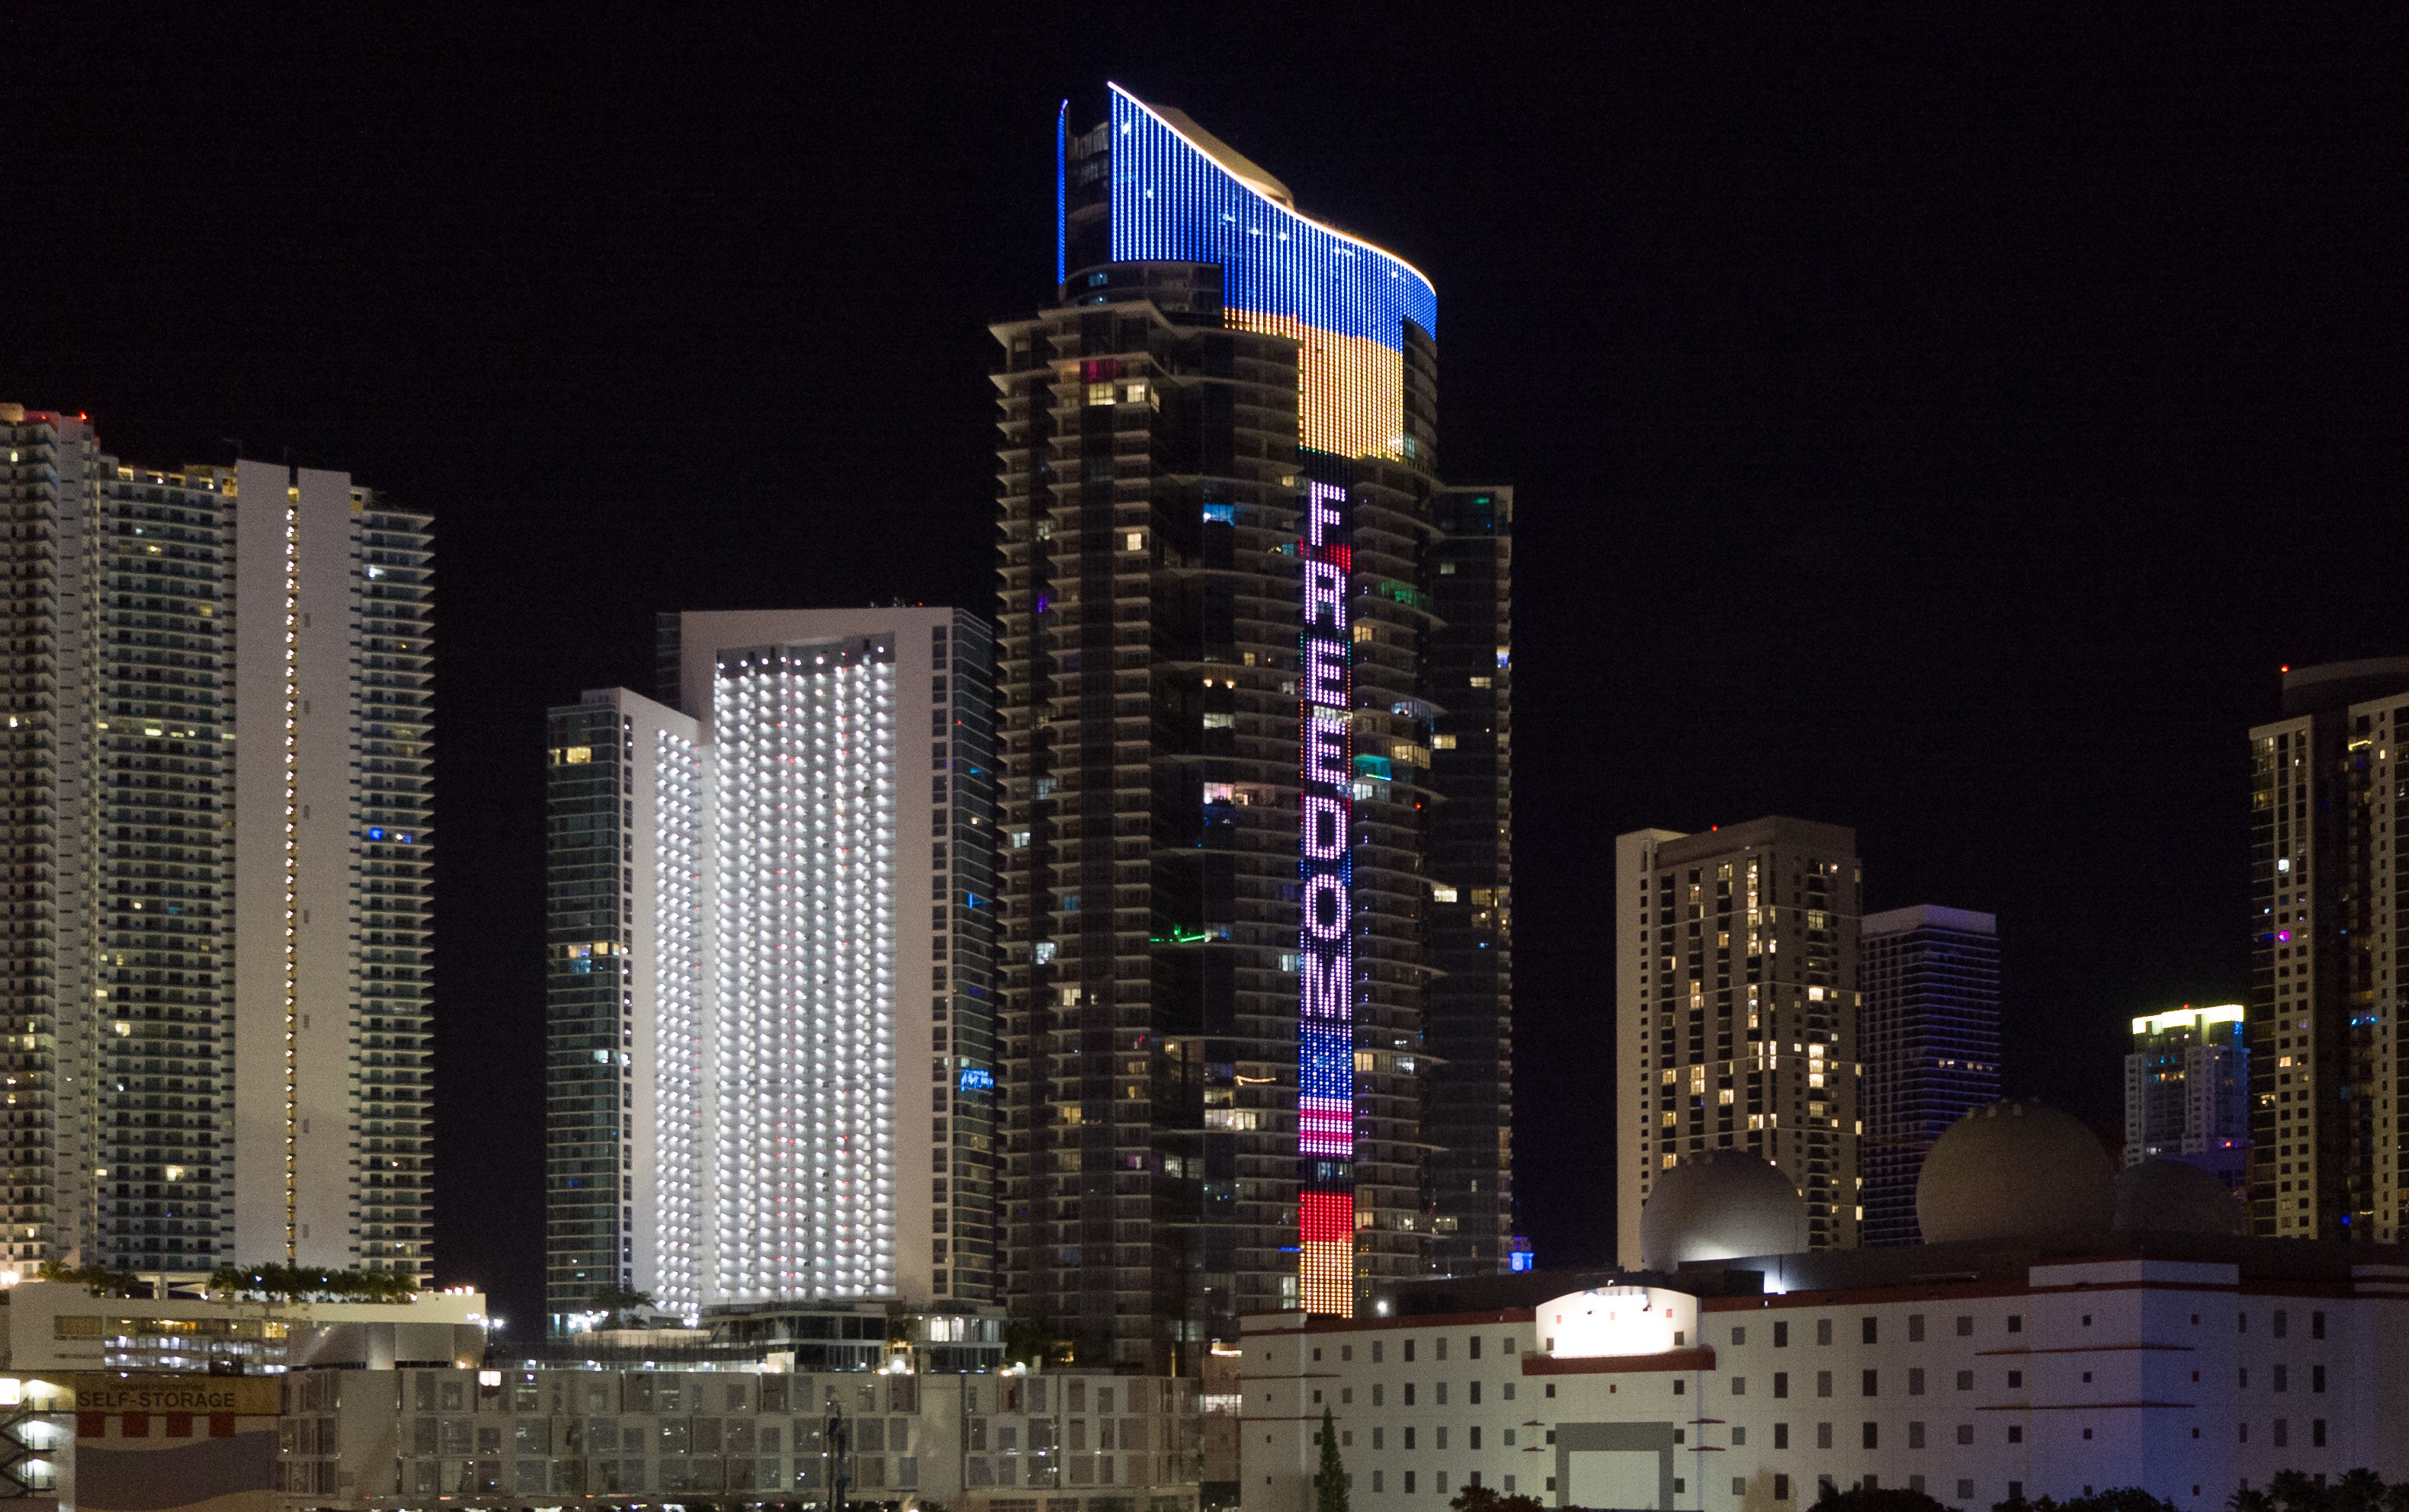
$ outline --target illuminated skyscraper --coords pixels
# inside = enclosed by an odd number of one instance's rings
[[[430,1275],[428,1080],[432,707],[430,522],[332,472],[252,462],[167,471],[126,466],[105,454],[84,417],[0,405],[7,655],[0,861],[7,875],[0,1018],[11,1097],[0,1118],[10,1174],[0,1265],[51,1260],[176,1274],[261,1261]]]
[[[665,704],[616,688],[551,712],[548,963],[550,1033],[547,1313],[562,1327],[607,1289],[637,1289],[688,1316],[717,1303],[893,1298],[910,1303],[988,1302],[994,1296],[992,955],[995,922],[988,635],[979,620],[945,608],[668,615],[661,638]]]
[[[999,663],[1004,770],[1006,1188],[1010,1301],[1096,1363],[1189,1373],[1242,1312],[1291,1306],[1346,1315],[1367,1286],[1447,1268],[1504,1269],[1510,1231],[1508,852],[1510,489],[1448,489],[1435,481],[1435,308],[1429,281],[1392,253],[1301,215],[1284,186],[1191,122],[1114,87],[1101,124],[1060,127],[1059,305],[1000,327],[1002,592]]]
[[[1920,904],[1864,917],[1860,929],[1863,1209],[1863,1246],[1921,1244],[1914,1195],[1926,1155],[1935,1141],[1964,1115],[1999,1099],[1999,978],[1996,917],[1987,914]]]
[[[2254,1233],[2400,1243],[2409,1197],[2409,656],[2286,670],[2282,689],[2283,719],[2250,730],[2253,778],[2250,821],[2255,982],[2247,1016],[2252,1106],[2250,1205]]]
[[[1617,839],[1613,928],[1617,930],[1617,1049],[1621,1092],[1616,1112],[1619,1262],[1640,1265],[1640,1211],[1656,1175],[1687,1155],[1723,1148],[1745,1149],[1778,1165],[1806,1199],[1811,1247],[1853,1247],[1859,1232],[1858,930],[1862,888],[1853,829],[1790,818],[1771,817],[1696,834],[1644,829]]]
[[[2133,1050],[2126,1058],[2124,1159],[2128,1165],[2156,1158],[2174,1159],[2202,1167],[2237,1188],[2246,1181],[2250,1148],[2249,1110],[2250,1055],[2246,1045],[2243,1005],[2229,1004],[2197,1009],[2189,1007],[2132,1018]]]

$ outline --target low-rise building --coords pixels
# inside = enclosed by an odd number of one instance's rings
[[[2359,1465],[2409,1478],[2409,1380],[2393,1364],[2409,1346],[2409,1248],[2242,1237],[2239,1202],[2196,1169],[2153,1160],[2118,1174],[2099,1141],[2065,1115],[2012,1102],[1977,1112],[1934,1146],[1918,1197],[1923,1246],[1748,1256],[1728,1234],[1804,1230],[1798,1193],[1719,1159],[1674,1168],[1651,1197],[1698,1216],[1694,1233],[1650,1236],[1659,1270],[1603,1277],[1507,1276],[1401,1289],[1352,1320],[1283,1313],[1250,1316],[1244,1337],[1241,1485],[1247,1512],[1305,1512],[1325,1411],[1331,1414],[1358,1512],[1435,1512],[1469,1485],[1536,1497],[1546,1505],[1780,1512],[1813,1502],[1822,1485],[1919,1489],[1958,1507],[2139,1485],[2189,1512],[2290,1468],[2332,1478]]]
[[[397,1512],[467,1503],[483,1508],[553,1507],[573,1501],[791,1505],[828,1502],[831,1478],[842,1476],[847,1501],[901,1505],[935,1502],[960,1512],[1196,1512],[1200,1440],[1192,1379],[1074,1374],[917,1375],[882,1372],[808,1375],[758,1370],[381,1369],[302,1368],[286,1375],[276,1485],[286,1512],[342,1507]]]
[[[469,1289],[419,1292],[401,1302],[258,1301],[159,1285],[151,1297],[104,1296],[82,1283],[25,1281],[0,1291],[0,1369],[22,1375],[127,1371],[172,1373],[270,1374],[285,1368],[294,1330],[300,1325],[411,1325],[397,1338],[406,1359],[428,1361],[476,1361],[482,1356],[487,1318],[484,1294]]]

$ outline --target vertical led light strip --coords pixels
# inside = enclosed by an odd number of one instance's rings
[[[1300,1199],[1300,1304],[1306,1313],[1351,1318],[1353,1303],[1353,1078],[1350,819],[1352,795],[1350,641],[1347,624],[1349,574],[1352,567],[1342,488],[1318,482],[1307,484],[1302,559],[1300,847],[1303,911],[1300,956],[1298,1146],[1307,1175]]]
[[[284,1158],[285,1258],[288,1263],[297,1260],[298,1012],[297,1008],[298,870],[298,488],[288,486],[283,541],[283,607],[284,627],[282,773],[284,795],[284,837],[283,858],[284,903],[283,1001]]]
[[[1069,101],[1065,97],[1058,111],[1057,142],[1057,266],[1056,280],[1058,287],[1067,279],[1067,161],[1068,138],[1067,115]]]
[[[703,1302],[699,1239],[700,1188],[697,1132],[701,1115],[701,944],[700,828],[701,824],[701,756],[694,743],[665,730],[656,734],[656,966],[655,1148],[656,1153],[656,1300],[663,1308],[682,1316],[698,1317]],[[625,1268],[630,1261],[622,1240],[616,1263]]]

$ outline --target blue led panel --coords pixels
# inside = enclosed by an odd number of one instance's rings
[[[1402,322],[1409,320],[1436,338],[1435,290],[1423,274],[1386,252],[1299,215],[1240,180],[1212,156],[1118,85],[1112,87],[1111,257],[1116,261],[1181,261],[1219,264],[1224,269],[1224,302],[1228,308],[1295,320],[1312,327],[1403,352]]]

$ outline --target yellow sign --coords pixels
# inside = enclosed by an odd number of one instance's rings
[[[125,1377],[80,1372],[71,1377],[75,1410],[109,1413],[150,1412],[232,1413],[248,1416],[276,1416],[280,1410],[279,1381],[260,1376],[156,1375]]]

